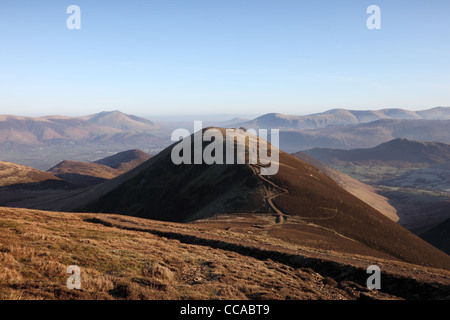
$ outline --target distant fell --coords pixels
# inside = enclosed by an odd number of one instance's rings
[[[450,144],[434,142],[429,142],[410,140],[403,138],[399,138],[379,145],[373,148],[363,148],[349,150],[325,148],[317,148],[303,151],[307,154],[320,161],[330,164],[346,163],[350,162],[361,165],[382,165],[393,164],[397,165],[402,163],[417,166],[433,166],[445,164],[450,162]]]
[[[28,184],[39,183],[47,181],[57,181],[62,180],[51,173],[41,171],[33,168],[9,162],[0,161],[0,187],[22,184]]]
[[[134,149],[132,150],[124,151],[108,157],[95,161],[95,163],[101,164],[112,168],[117,170],[121,172],[125,172],[132,169],[137,166],[151,158],[152,156],[140,150]]]
[[[92,162],[76,161],[66,160],[51,168],[48,172],[53,174],[58,177],[75,185],[82,186],[94,185],[116,177],[134,168],[152,157],[141,150],[129,150]]]
[[[152,121],[132,115],[128,115],[117,110],[115,111],[106,111],[91,115],[87,116],[80,117],[80,119],[86,120],[93,123],[100,125],[128,131],[140,131],[152,130],[156,128],[156,125]]]
[[[319,113],[301,116],[276,113],[268,113],[250,121],[245,122],[243,126],[251,128],[273,128],[297,130],[326,128],[330,126],[351,125],[362,124],[384,119],[399,120],[418,120],[422,119],[429,120],[450,120],[450,107],[439,107],[421,111],[413,111],[396,108],[391,109],[373,110],[358,110],[334,109]]]

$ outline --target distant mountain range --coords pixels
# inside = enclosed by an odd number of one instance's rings
[[[135,136],[153,131],[158,127],[150,121],[146,119],[124,114],[118,111],[104,112],[93,115],[75,118],[59,116],[51,116],[34,118],[5,115],[0,116],[0,143],[8,143],[22,145],[43,145],[55,142],[65,142],[69,143],[86,142],[108,142],[109,140],[124,139],[131,139]]]
[[[30,184],[39,183],[47,181],[60,181],[61,179],[50,173],[41,171],[33,168],[9,162],[0,161],[0,187],[21,184]]]
[[[266,114],[250,121],[244,122],[238,125],[247,128],[255,128],[276,129],[280,130],[280,149],[292,153],[317,147],[324,148],[341,148],[345,149],[358,148],[369,148],[397,138],[405,138],[413,140],[433,141],[450,143],[450,107],[439,107],[421,111],[412,111],[400,109],[390,109],[362,111],[356,110],[335,109],[320,113],[303,116],[286,115],[275,113]]]
[[[315,129],[325,128],[330,126],[353,125],[369,123],[380,120],[450,120],[450,107],[437,107],[431,109],[420,111],[412,111],[400,109],[389,109],[361,111],[359,110],[334,109],[321,113],[303,116],[298,116],[275,113],[269,113],[255,119],[241,124],[245,127],[252,128],[273,128],[294,130]]]
[[[331,126],[324,128],[311,130],[287,131],[280,131],[280,148],[288,152],[295,152],[315,148],[339,148],[343,149],[366,148],[370,148],[397,138],[405,138],[410,140],[433,141],[445,143],[450,143],[450,120],[377,120],[377,121],[364,124],[335,126]]]
[[[373,148],[344,150],[342,149],[320,148],[316,148],[304,151],[305,153],[322,162],[334,165],[344,165],[350,162],[357,165],[380,165],[387,166],[391,165],[407,167],[426,167],[442,165],[450,162],[450,144],[433,142],[416,141],[403,138],[399,138],[379,145]]]
[[[39,145],[58,141],[75,142],[106,142],[120,139],[125,140],[134,138],[138,136],[158,133],[161,124],[156,124],[149,120],[132,115],[128,115],[116,110],[78,117],[51,116],[39,117],[34,118],[9,115],[0,115],[0,143],[8,143],[30,145]],[[402,125],[407,127],[407,123],[413,124],[411,135],[418,132],[427,122],[402,122],[387,120],[450,120],[450,108],[438,107],[422,111],[411,111],[400,109],[386,109],[374,111],[362,111],[339,109],[334,109],[321,113],[304,116],[285,115],[276,113],[270,113],[249,121],[237,118],[220,122],[221,125],[240,125],[250,128],[275,128],[285,131],[298,131],[328,128],[337,132],[344,129],[337,129],[332,127],[349,126],[342,134],[352,128],[362,131],[365,126],[351,127],[357,125],[375,123],[370,127],[372,132],[378,127],[383,126],[391,127],[398,131],[398,125]],[[212,120],[204,123],[209,126],[213,124]],[[313,131],[307,131],[309,136],[314,136]],[[439,136],[435,131],[432,135]]]
[[[94,161],[110,153],[130,149],[139,149],[151,154],[156,154],[171,144],[170,138],[173,130],[182,127],[192,131],[192,122],[176,122],[156,123],[146,119],[116,111],[110,111],[79,117],[50,116],[33,118],[7,115],[0,116],[0,160],[14,162],[43,170],[47,170],[67,158],[77,161]],[[354,148],[369,148],[397,138],[450,143],[450,108],[439,107],[421,111],[411,111],[399,109],[389,109],[370,111],[361,111],[338,109],[306,116],[283,115],[274,113],[265,115],[249,121],[238,118],[220,122],[204,121],[203,126],[236,127],[274,129],[280,129],[280,150],[292,153],[317,147],[349,149]]]
[[[6,115],[0,116],[0,160],[9,161],[33,167],[44,171],[67,159],[92,162],[109,154],[131,149],[139,149],[149,153],[155,153],[170,144],[170,134],[166,130],[162,132],[160,126],[146,119],[116,111],[111,111],[80,117],[47,116],[34,118]]]

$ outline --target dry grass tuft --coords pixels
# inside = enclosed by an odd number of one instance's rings
[[[355,285],[343,286],[341,282],[325,278],[313,269],[297,268],[265,258],[250,255],[243,250],[234,250],[232,246],[221,248],[208,245],[205,236],[223,239],[222,231],[215,229],[199,229],[197,225],[182,225],[110,215],[63,213],[7,208],[0,208],[0,299],[12,300],[25,299],[357,299],[363,290]],[[122,228],[120,224],[128,226],[156,227],[175,232],[184,237],[189,231],[201,239],[200,243],[192,243],[142,231]],[[69,290],[66,285],[68,277],[67,268],[72,264],[81,268],[81,290]],[[97,222],[107,218],[112,222],[106,225]],[[252,241],[248,235],[241,234],[243,240]],[[384,293],[377,293],[382,298]],[[232,237],[240,237],[237,233]],[[261,240],[255,236],[255,241]]]

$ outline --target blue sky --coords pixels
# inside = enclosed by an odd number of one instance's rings
[[[219,0],[43,1],[2,0],[0,6],[0,114],[44,115],[49,114],[77,115],[117,109],[130,114],[145,115],[225,113],[242,114],[260,114],[268,112],[303,114],[319,112],[334,108],[373,109],[396,107],[416,110],[439,106],[450,106],[450,0],[419,1],[389,0],[306,1],[296,0]],[[67,7],[73,3],[81,8],[81,30],[70,30],[66,27]],[[381,8],[381,30],[368,30],[366,8],[373,3]]]

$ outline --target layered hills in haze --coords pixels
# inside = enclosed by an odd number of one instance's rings
[[[328,148],[341,148],[345,149],[356,148],[369,148],[397,138],[405,138],[413,140],[436,141],[450,144],[450,108],[440,107],[420,111],[414,111],[399,109],[390,109],[362,111],[358,110],[334,109],[321,113],[303,116],[288,115],[273,113],[267,114],[240,125],[246,128],[275,128],[280,130],[280,148],[284,151],[292,153],[317,147]]]
[[[342,164],[350,162],[361,165],[397,165],[407,167],[415,166],[416,167],[426,167],[442,165],[450,162],[450,144],[433,142],[416,141],[403,138],[399,138],[379,145],[373,148],[345,150],[339,149],[326,149],[317,148],[303,151],[311,156],[323,162],[331,164]]]
[[[41,170],[47,170],[62,161],[68,159],[79,161],[88,161],[97,160],[100,156],[131,149],[141,149],[147,152],[155,152],[168,145],[170,138],[169,134],[160,134],[158,125],[146,119],[116,111],[111,111],[80,117],[49,116],[43,117],[23,117],[7,115],[0,116],[0,151],[2,155],[2,160],[9,161],[37,168]]]
[[[448,192],[450,191],[450,144],[433,142],[415,141],[401,138],[393,140],[382,144],[374,148],[345,150],[341,149],[319,148],[303,151],[305,153],[318,160],[337,169],[356,177],[360,180],[368,182],[372,184],[376,183],[394,186]]]
[[[243,126],[254,128],[273,128],[297,130],[308,129],[315,129],[324,128],[329,126],[352,125],[368,123],[380,120],[384,120],[388,119],[393,120],[450,120],[450,108],[440,107],[430,109],[421,111],[413,111],[401,109],[393,109],[371,110],[364,111],[358,110],[334,109],[321,113],[303,116],[288,115],[277,113],[269,113],[250,121],[243,123]]]
[[[171,132],[176,128],[190,126],[193,122],[162,122],[156,123],[144,118],[126,114],[119,111],[107,111],[86,116],[72,117],[61,116],[27,117],[0,115],[0,150],[3,160],[34,167],[43,170],[47,170],[67,158],[77,161],[94,161],[110,153],[131,149],[140,149],[148,153],[155,154],[170,145]],[[336,109],[316,114],[304,116],[285,115],[276,113],[266,114],[250,121],[243,119],[232,119],[228,121],[204,121],[204,126],[236,127],[272,129],[280,129],[280,147],[283,151],[292,153],[317,147],[332,148],[369,148],[396,138],[450,143],[450,108],[439,107],[421,111],[412,111],[400,109],[389,109],[364,111]]]
[[[6,115],[0,116],[0,143],[11,143],[27,145],[42,145],[57,140],[61,140],[70,142],[87,141],[105,141],[118,137],[122,137],[124,132],[146,132],[154,130],[157,127],[151,121],[133,116],[124,114],[118,111],[104,112],[94,115],[82,117],[75,117],[51,116],[32,118]]]

